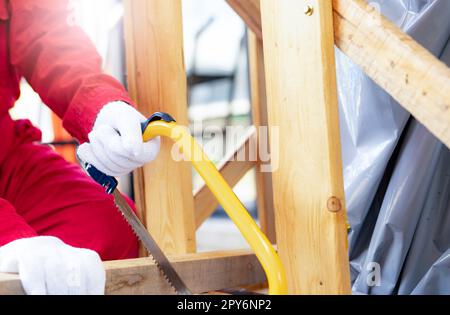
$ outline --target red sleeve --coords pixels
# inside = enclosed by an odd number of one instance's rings
[[[36,232],[26,223],[22,217],[17,214],[13,206],[9,202],[5,200],[0,198],[0,247],[9,243],[15,240],[22,238],[33,237],[38,236]]]
[[[11,0],[9,4],[11,13],[10,32],[11,62],[18,70],[20,75],[24,76],[45,103],[59,116],[63,119],[64,126],[70,133],[81,141],[87,141],[87,135],[91,129],[97,114],[104,105],[112,101],[123,101],[131,104],[128,94],[120,83],[110,76],[101,73],[101,59],[92,43],[84,32],[77,26],[70,24],[68,0]]]

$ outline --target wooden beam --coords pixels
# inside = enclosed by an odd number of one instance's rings
[[[256,143],[256,131],[253,129],[248,137],[245,138],[237,150],[224,159],[224,161],[218,168],[220,172],[228,184],[233,187],[256,165],[256,161],[248,158],[248,154],[253,143]],[[194,193],[196,228],[200,227],[215,211],[219,204],[217,200],[208,187],[204,185]],[[242,161],[242,157],[247,157]]]
[[[409,36],[392,23],[383,17],[372,7],[362,0],[333,0],[334,16],[335,43],[352,61],[363,69],[368,76],[384,89],[432,133],[442,141],[446,146],[450,148],[450,93],[450,69]],[[260,24],[254,21],[259,21],[260,13],[255,4],[255,0],[228,1],[247,23],[252,30],[259,34]]]
[[[265,274],[255,255],[247,250],[229,251],[180,255],[169,258],[174,267],[191,291],[196,294],[230,288],[260,284],[266,281]],[[154,295],[175,294],[173,290],[168,284],[153,261],[149,258],[105,262],[106,276],[106,295]],[[19,295],[24,294],[18,275],[0,273],[0,295]]]
[[[261,0],[269,118],[270,126],[278,128],[281,154],[279,154],[279,168],[273,172],[273,182],[278,250],[287,273],[289,292],[295,294],[351,294],[350,282],[343,179],[333,38],[333,17],[331,0],[313,0],[307,1],[315,8],[311,16],[302,13],[306,2],[295,0]]]
[[[335,28],[340,30],[336,37],[336,44],[379,85],[397,100],[407,110],[432,133],[450,148],[450,69],[424,48],[394,25],[361,0],[354,1],[334,1],[335,13]]]
[[[146,115],[150,115],[157,111],[169,112],[181,125],[188,125],[187,100],[187,85],[184,65],[181,4],[181,0],[125,0],[125,31],[129,90],[132,97],[141,112]],[[171,155],[172,142],[163,138],[161,152],[156,161],[147,165],[135,175],[136,199],[139,207],[143,212],[141,216],[147,227],[166,253],[181,253],[192,252],[196,251],[195,236],[194,205],[192,193],[192,182],[191,165],[187,162],[175,162]]]
[[[253,123],[258,131],[260,127],[268,127],[267,106],[267,97],[266,93],[264,61],[263,44],[251,30],[248,35],[250,82],[251,89],[252,109]],[[272,179],[272,174],[269,172],[263,172],[261,165],[271,163],[267,161],[262,162],[259,149],[258,152],[258,160],[255,173],[256,177],[257,201],[258,218],[260,223],[261,229],[272,243],[276,244],[275,222],[273,198]],[[257,132],[259,145],[261,141],[260,132]]]
[[[260,39],[262,39],[261,21],[260,8],[260,0],[226,0],[231,7],[235,10],[238,15],[240,15],[247,25],[256,35]]]

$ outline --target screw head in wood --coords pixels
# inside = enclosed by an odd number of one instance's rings
[[[308,16],[309,16],[313,15],[314,11],[314,7],[310,4],[306,4],[308,5],[305,5],[304,10],[304,14]]]

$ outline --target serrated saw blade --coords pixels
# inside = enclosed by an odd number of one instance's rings
[[[192,294],[173,267],[167,258],[151,235],[130,207],[119,191],[116,188],[113,193],[114,199],[117,207],[136,235],[153,258],[156,264],[163,274],[165,278],[179,295],[190,295]]]

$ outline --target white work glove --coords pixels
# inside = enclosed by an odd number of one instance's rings
[[[65,244],[59,238],[44,236],[20,239],[12,242],[0,248],[0,272],[9,273],[18,273],[24,289],[27,294],[34,295],[43,295],[47,294],[52,295],[100,295],[104,294],[105,286],[105,271],[100,258],[96,252],[86,249],[75,248]]]
[[[89,136],[90,143],[85,143],[79,146],[77,153],[80,159],[91,164],[104,173],[111,176],[120,176],[125,175],[155,159],[160,150],[160,138],[155,138],[148,142],[144,143],[142,137],[141,123],[147,119],[130,105],[123,102],[113,102],[104,106],[99,113],[95,121],[94,126]]]

